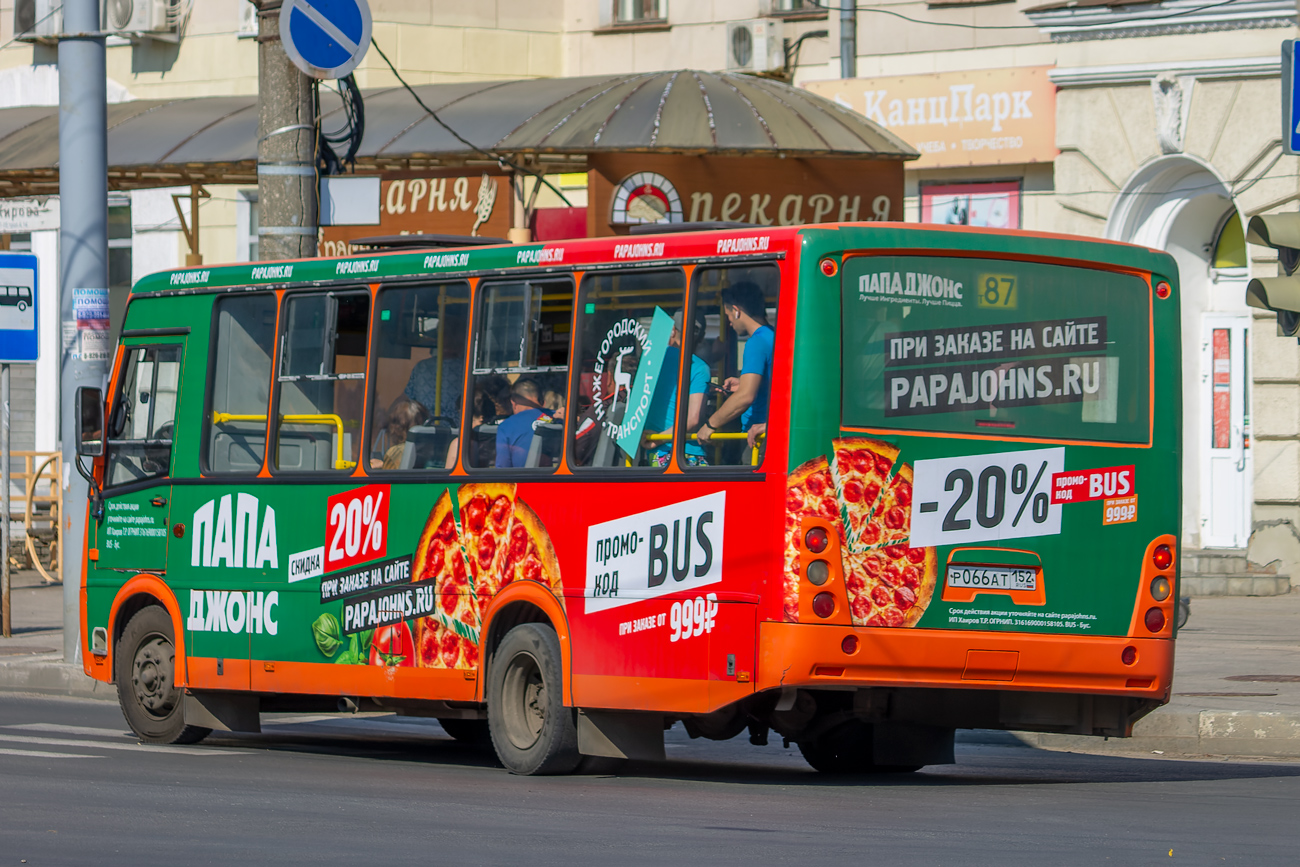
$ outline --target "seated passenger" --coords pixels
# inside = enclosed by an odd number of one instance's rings
[[[669,434],[668,440],[647,440],[648,459],[654,466],[668,467],[672,451],[675,426],[676,402],[682,340],[684,313],[679,310],[673,315],[673,327],[645,424],[646,434]],[[698,428],[705,395],[709,387],[710,375],[708,363],[693,353],[690,358],[686,431],[689,435]],[[685,462],[691,466],[707,466],[704,450],[697,444],[689,441],[685,447]],[[694,324],[695,339],[691,344],[699,347],[705,331],[705,324],[701,316]]]
[[[400,462],[409,429],[427,421],[428,414],[425,408],[417,402],[404,398],[399,398],[388,414],[388,421],[376,437],[371,453],[370,468],[395,469],[400,468]]]
[[[541,396],[537,384],[531,380],[521,379],[515,383],[510,392],[510,401],[513,413],[498,425],[496,437],[496,468],[525,467],[534,434],[535,423],[551,421],[539,402]]]

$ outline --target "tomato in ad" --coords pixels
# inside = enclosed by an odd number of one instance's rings
[[[376,629],[371,642],[370,664],[377,666],[390,666],[411,667],[415,665],[415,648],[411,632],[405,621],[391,626],[383,626]]]

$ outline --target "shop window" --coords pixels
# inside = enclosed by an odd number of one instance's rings
[[[465,355],[469,313],[469,286],[465,282],[385,290],[378,295],[373,351],[376,357],[369,462],[371,470],[451,469],[455,465],[465,384]]]
[[[209,412],[205,418],[207,457],[207,467],[210,472],[255,474],[260,471],[265,453],[267,412],[272,368],[272,350],[275,344],[276,300],[274,295],[267,293],[225,297],[218,300],[216,306],[216,335]]]
[[[680,362],[680,336],[684,318],[685,280],[681,270],[653,272],[604,273],[584,279],[580,297],[579,332],[580,348],[579,371],[575,384],[575,422],[573,428],[572,463],[579,467],[667,467],[675,439]]]
[[[686,342],[692,355],[707,365],[708,384],[701,413],[702,430],[692,435],[678,455],[687,470],[702,469],[707,466],[758,466],[765,447],[775,349],[779,273],[775,266],[764,265],[699,269]]]
[[[133,242],[132,211],[129,199],[111,199],[108,211],[108,258],[111,343],[116,343],[122,325],[133,279],[133,263],[132,248]]]
[[[467,411],[469,435],[464,448],[464,463],[471,468],[512,468],[550,471],[561,459],[571,332],[573,291],[569,280],[497,282],[480,286],[472,377],[471,404]]]
[[[259,262],[259,238],[260,210],[257,190],[240,191],[235,201],[236,207],[236,228],[237,232],[236,245],[236,259],[242,262]]]
[[[291,471],[347,471],[353,469],[363,452],[361,437],[365,384],[366,351],[370,295],[364,291],[295,294],[286,301],[278,381],[276,468]]]
[[[108,436],[107,486],[121,485],[167,475],[169,471],[180,372],[181,346],[133,347],[126,349],[114,407],[107,424]]]
[[[770,14],[777,16],[791,16],[826,17],[828,13],[828,6],[821,0],[771,0]]]
[[[614,4],[615,22],[619,24],[626,24],[660,22],[667,19],[667,0],[613,0]]]
[[[1220,270],[1237,268],[1242,269],[1247,268],[1247,254],[1244,234],[1240,217],[1235,211],[1230,211],[1223,219],[1216,235],[1213,247],[1212,267]]]

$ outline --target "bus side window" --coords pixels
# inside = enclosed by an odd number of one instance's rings
[[[208,415],[205,419],[206,468],[210,472],[256,474],[261,468],[266,448],[266,415],[268,407],[276,320],[276,299],[272,293],[219,298],[216,304],[216,336]]]
[[[520,281],[480,285],[478,292],[471,400],[467,415],[467,436],[463,448],[465,465],[474,468],[517,468],[550,471],[561,459],[572,320],[573,288],[569,279],[542,281]]]
[[[464,366],[469,314],[469,284],[455,283],[382,290],[378,297],[373,348],[376,360],[368,466],[370,470],[449,469],[455,466],[465,383]]]
[[[123,366],[112,411],[107,422],[108,432],[106,486],[110,487],[167,475],[169,471],[180,371],[181,348],[177,346],[131,347],[124,350]]]
[[[700,442],[708,466],[757,466],[761,461],[767,423],[775,345],[775,332],[780,282],[779,270],[772,264],[698,269],[688,339],[693,355],[702,359],[708,367],[709,386],[702,413],[702,423],[707,426],[707,442]],[[757,445],[757,456],[749,444],[751,438]],[[701,464],[685,460],[688,469]]]
[[[585,278],[580,295],[579,334],[580,351],[579,372],[575,385],[572,464],[577,467],[667,467],[672,454],[681,362],[680,341],[685,298],[685,277],[680,270],[601,273]],[[697,414],[706,378],[701,361],[688,372],[688,412],[693,404]],[[694,449],[687,452],[691,461],[704,453]]]
[[[276,469],[295,471],[352,471],[365,450],[361,441],[370,299],[368,292],[347,291],[290,295],[286,303],[281,338],[276,453]]]

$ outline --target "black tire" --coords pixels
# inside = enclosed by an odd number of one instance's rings
[[[114,663],[119,702],[128,725],[142,742],[160,744],[186,744],[200,742],[212,729],[185,725],[183,710],[183,691],[176,687],[174,678],[175,658],[172,621],[166,610],[158,606],[148,606],[135,614],[128,623],[116,647]]]
[[[1176,612],[1176,627],[1180,630],[1185,626],[1190,617],[1190,597],[1181,597],[1178,601]]]
[[[857,721],[848,721],[824,733],[815,740],[798,742],[799,748],[806,761],[819,773],[834,774],[910,773],[920,769],[922,765],[889,765],[877,764],[873,762],[872,732],[870,724]]]
[[[583,757],[578,753],[575,711],[563,704],[561,649],[555,631],[547,624],[525,623],[508,632],[492,657],[488,678],[488,717],[493,747],[502,764],[513,773],[523,775],[566,774],[575,771]]]
[[[443,718],[438,718],[438,723],[448,735],[457,741],[478,748],[490,748],[492,744],[488,721],[479,719]]]

